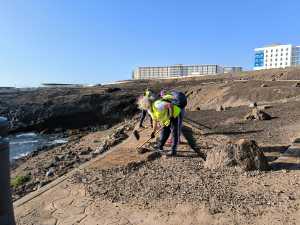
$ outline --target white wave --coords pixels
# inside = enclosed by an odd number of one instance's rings
[[[53,141],[52,140],[51,144],[63,144],[69,142],[67,140],[63,139],[58,139]]]
[[[14,160],[27,156],[30,152],[24,152],[26,153],[22,153],[17,155],[12,158]]]
[[[37,143],[40,141],[36,140],[29,140],[27,141],[11,141],[10,144],[13,145],[19,145],[24,144]]]
[[[32,132],[28,133],[24,133],[17,135],[16,134],[16,138],[32,137],[36,137],[38,135],[36,133]]]

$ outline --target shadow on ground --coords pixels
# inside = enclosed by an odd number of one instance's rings
[[[268,162],[272,162],[279,158],[281,154],[282,154],[291,146],[287,145],[283,145],[285,146],[264,146],[259,148],[263,151],[263,152],[267,158]]]
[[[265,130],[251,130],[249,131],[237,131],[239,132],[233,131],[216,131],[212,133],[208,133],[204,134],[204,136],[219,135],[236,135],[247,134],[260,133],[264,131]]]
[[[299,160],[296,159],[300,157],[299,156],[298,151],[293,151],[292,150],[290,154],[287,150],[291,147],[289,145],[286,145],[282,146],[265,146],[260,148],[264,153],[267,158],[267,159],[270,164],[271,168],[271,170],[275,171],[284,170],[300,170]]]
[[[300,166],[299,163],[272,163],[271,166],[271,170],[275,171],[284,170],[300,170]]]
[[[191,128],[184,126],[182,130],[182,132],[184,136],[188,142],[188,143],[191,147],[197,154],[197,155],[205,160],[206,158],[206,154],[201,151],[200,146],[198,146],[196,141],[193,136],[193,130]]]

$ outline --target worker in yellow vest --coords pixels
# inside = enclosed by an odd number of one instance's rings
[[[185,94],[179,91],[173,90],[169,91],[165,90],[161,90],[160,95],[162,99],[180,107],[181,111],[179,117],[179,127],[178,125],[179,133],[179,144],[182,131],[183,120],[185,113],[185,108],[187,104],[187,98]]]
[[[139,99],[138,103],[140,108],[140,109],[147,110],[153,121],[153,130],[151,136],[153,139],[158,128],[158,122],[162,126],[158,148],[162,152],[163,148],[171,133],[172,128],[172,134],[173,138],[172,145],[172,153],[168,156],[175,156],[177,149],[179,130],[178,128],[179,124],[179,117],[181,110],[178,106],[162,99],[157,100],[153,101],[149,97],[144,96]]]
[[[153,101],[157,98],[154,92],[151,90],[147,88],[144,93],[144,97],[151,98],[149,99]],[[144,128],[143,123],[145,119],[147,114],[147,110],[141,109],[141,115],[139,123],[139,128]],[[149,114],[150,122],[151,127],[153,127],[153,122],[151,117]]]

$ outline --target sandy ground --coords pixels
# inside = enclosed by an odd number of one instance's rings
[[[177,87],[189,95],[189,101],[187,117],[199,125],[205,125],[213,129],[189,127],[185,127],[185,134],[189,144],[180,145],[179,156],[175,158],[167,158],[148,152],[139,156],[134,149],[146,137],[147,129],[139,143],[130,138],[113,149],[104,158],[100,158],[82,169],[74,171],[60,184],[24,204],[14,203],[18,224],[48,224],[52,225],[67,224],[107,225],[144,224],[180,225],[217,224],[239,225],[254,224],[279,225],[300,224],[300,145],[292,142],[299,137],[300,124],[299,102],[300,88],[295,86],[296,81],[285,81],[285,79],[299,80],[299,70],[273,70],[249,74],[220,76],[219,78],[204,78],[185,80],[158,82],[153,81],[151,85],[157,87]],[[243,138],[256,140],[267,157],[273,169],[263,172],[256,171],[243,172],[235,168],[227,168],[212,170],[204,168],[205,155],[219,145],[223,145],[230,140],[235,141]],[[251,109],[247,106],[254,101],[260,106],[271,106],[264,110],[273,117],[270,121],[245,121],[244,117]],[[226,111],[216,112],[216,107],[221,105],[225,107]],[[126,90],[130,91],[134,84],[126,84]],[[93,142],[96,137],[90,136],[86,143]],[[148,82],[143,82],[144,87]]]
[[[76,171],[60,184],[28,202],[15,208],[18,224],[68,224],[85,224],[90,225],[97,224],[101,225],[116,224],[120,225],[131,224],[164,224],[168,225],[221,224],[298,224],[300,216],[299,205],[300,201],[300,177],[299,170],[274,170],[266,172],[241,172],[232,168],[228,168],[220,170],[208,170],[203,167],[204,159],[184,143],[179,149],[179,156],[175,158],[151,157],[153,153],[149,152],[141,155],[137,154],[134,148],[146,138],[149,131],[145,130],[142,135],[143,139],[137,142],[131,138],[116,147],[103,158],[96,159],[93,163],[88,166]],[[203,151],[211,149],[218,144],[226,142],[230,139],[224,135],[216,134],[205,137],[195,130],[186,128],[185,134],[193,136],[187,138],[197,140],[196,144]]]

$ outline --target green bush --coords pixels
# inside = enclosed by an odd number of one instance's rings
[[[24,184],[29,181],[30,181],[31,178],[30,175],[23,175],[25,176],[20,175],[18,176],[17,176],[13,178],[12,178],[11,182],[11,186],[14,188],[16,188]]]

